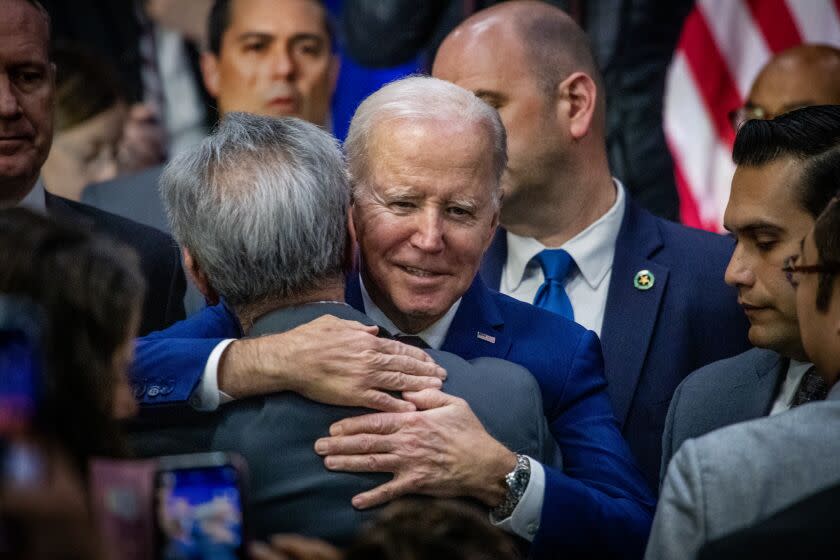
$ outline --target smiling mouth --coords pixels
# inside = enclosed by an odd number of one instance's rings
[[[441,276],[443,275],[440,273],[435,272],[404,265],[399,265],[402,270],[413,276],[421,278],[431,278]]]

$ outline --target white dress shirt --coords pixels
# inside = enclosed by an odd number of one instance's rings
[[[560,247],[568,252],[574,260],[575,265],[570,271],[565,284],[565,289],[573,308],[575,321],[600,336],[603,323],[615,251],[615,245],[623,219],[626,202],[626,195],[623,187],[617,179],[613,179],[616,189],[616,200],[607,212],[589,226]],[[532,303],[545,279],[540,265],[532,259],[546,247],[537,240],[507,232],[507,259],[501,275],[500,292],[528,303]]]
[[[773,404],[770,414],[771,416],[790,409],[794,397],[802,381],[804,375],[813,364],[806,362],[802,362],[791,359],[786,374],[785,379]]]
[[[545,475],[542,465],[528,456],[531,472],[529,481],[525,491],[510,517],[496,522],[491,518],[493,524],[503,529],[514,533],[527,540],[532,541],[539,527],[545,487]],[[444,341],[461,301],[460,297],[442,318],[422,331],[411,335],[421,337],[432,349],[439,350]],[[365,314],[376,323],[395,335],[406,335],[381,311],[371,299],[360,276],[360,282]]]

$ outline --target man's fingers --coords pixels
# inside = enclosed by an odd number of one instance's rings
[[[433,362],[433,359],[428,354],[418,347],[406,344],[395,340],[385,339],[380,339],[380,352],[397,356],[407,356],[423,362]]]
[[[398,497],[410,493],[414,490],[406,480],[397,477],[392,480],[369,491],[356,495],[352,500],[352,505],[358,509],[366,509],[389,502]]]
[[[315,447],[316,452],[321,455],[354,455],[378,453],[387,453],[393,451],[395,445],[390,436],[386,436],[367,434],[361,434],[359,435],[321,438],[315,442]]]
[[[376,335],[379,331],[379,327],[374,325],[366,325],[357,321],[341,319],[331,315],[324,316],[333,322],[334,322],[336,327],[365,331],[371,334]]]
[[[353,455],[332,455],[325,457],[324,463],[327,468],[334,471],[377,473],[394,473],[401,465],[402,459],[396,455],[385,453],[381,454]]]
[[[404,413],[376,413],[346,418],[335,423],[330,426],[330,436],[350,435],[362,433],[379,434],[388,434],[396,432],[405,422]]]
[[[400,399],[381,391],[371,389],[363,392],[358,406],[379,410],[383,412],[411,412],[416,410],[416,406],[413,403]]]
[[[387,391],[409,391],[414,392],[421,391],[425,389],[438,389],[442,387],[442,380],[438,377],[408,375],[399,371],[387,371],[378,373],[374,380],[377,389]]]
[[[417,392],[406,392],[402,395],[404,399],[415,404],[418,410],[425,410],[442,407],[456,402],[458,399],[439,390],[435,389],[427,389]]]
[[[399,355],[388,355],[384,361],[384,365],[388,370],[397,371],[411,375],[420,376],[435,377],[441,379],[446,379],[446,371],[442,367],[431,361],[421,361],[411,356]],[[422,352],[430,360],[429,356]]]

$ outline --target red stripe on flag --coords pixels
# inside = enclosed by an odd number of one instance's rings
[[[800,44],[802,40],[785,0],[748,0],[748,4],[752,17],[760,29],[771,51],[777,53],[786,49]]]
[[[679,206],[680,222],[684,225],[691,227],[704,229],[700,217],[698,205],[690,186],[686,180],[682,172],[680,162],[674,157],[674,171],[679,201]]]
[[[738,108],[742,103],[739,93],[726,63],[702,14],[695,7],[688,17],[684,26],[679,46],[685,54],[688,65],[701,94],[709,115],[720,139],[731,147],[734,141],[735,134],[728,117],[729,111]]]
[[[699,207],[689,183],[686,179],[681,166],[681,155],[674,150],[666,134],[666,144],[672,156],[674,173],[677,189],[679,204],[679,214],[681,223],[688,226],[702,229],[703,224],[700,218]]]
[[[840,0],[834,0],[835,6],[837,12],[837,16],[840,17]]]

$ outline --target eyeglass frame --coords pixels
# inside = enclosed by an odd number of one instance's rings
[[[805,265],[797,266],[795,263],[800,255],[793,255],[785,259],[783,267],[781,269],[784,273],[787,281],[795,288],[799,285],[793,281],[793,274],[799,273],[808,274],[836,274],[840,273],[840,264],[825,264]]]

